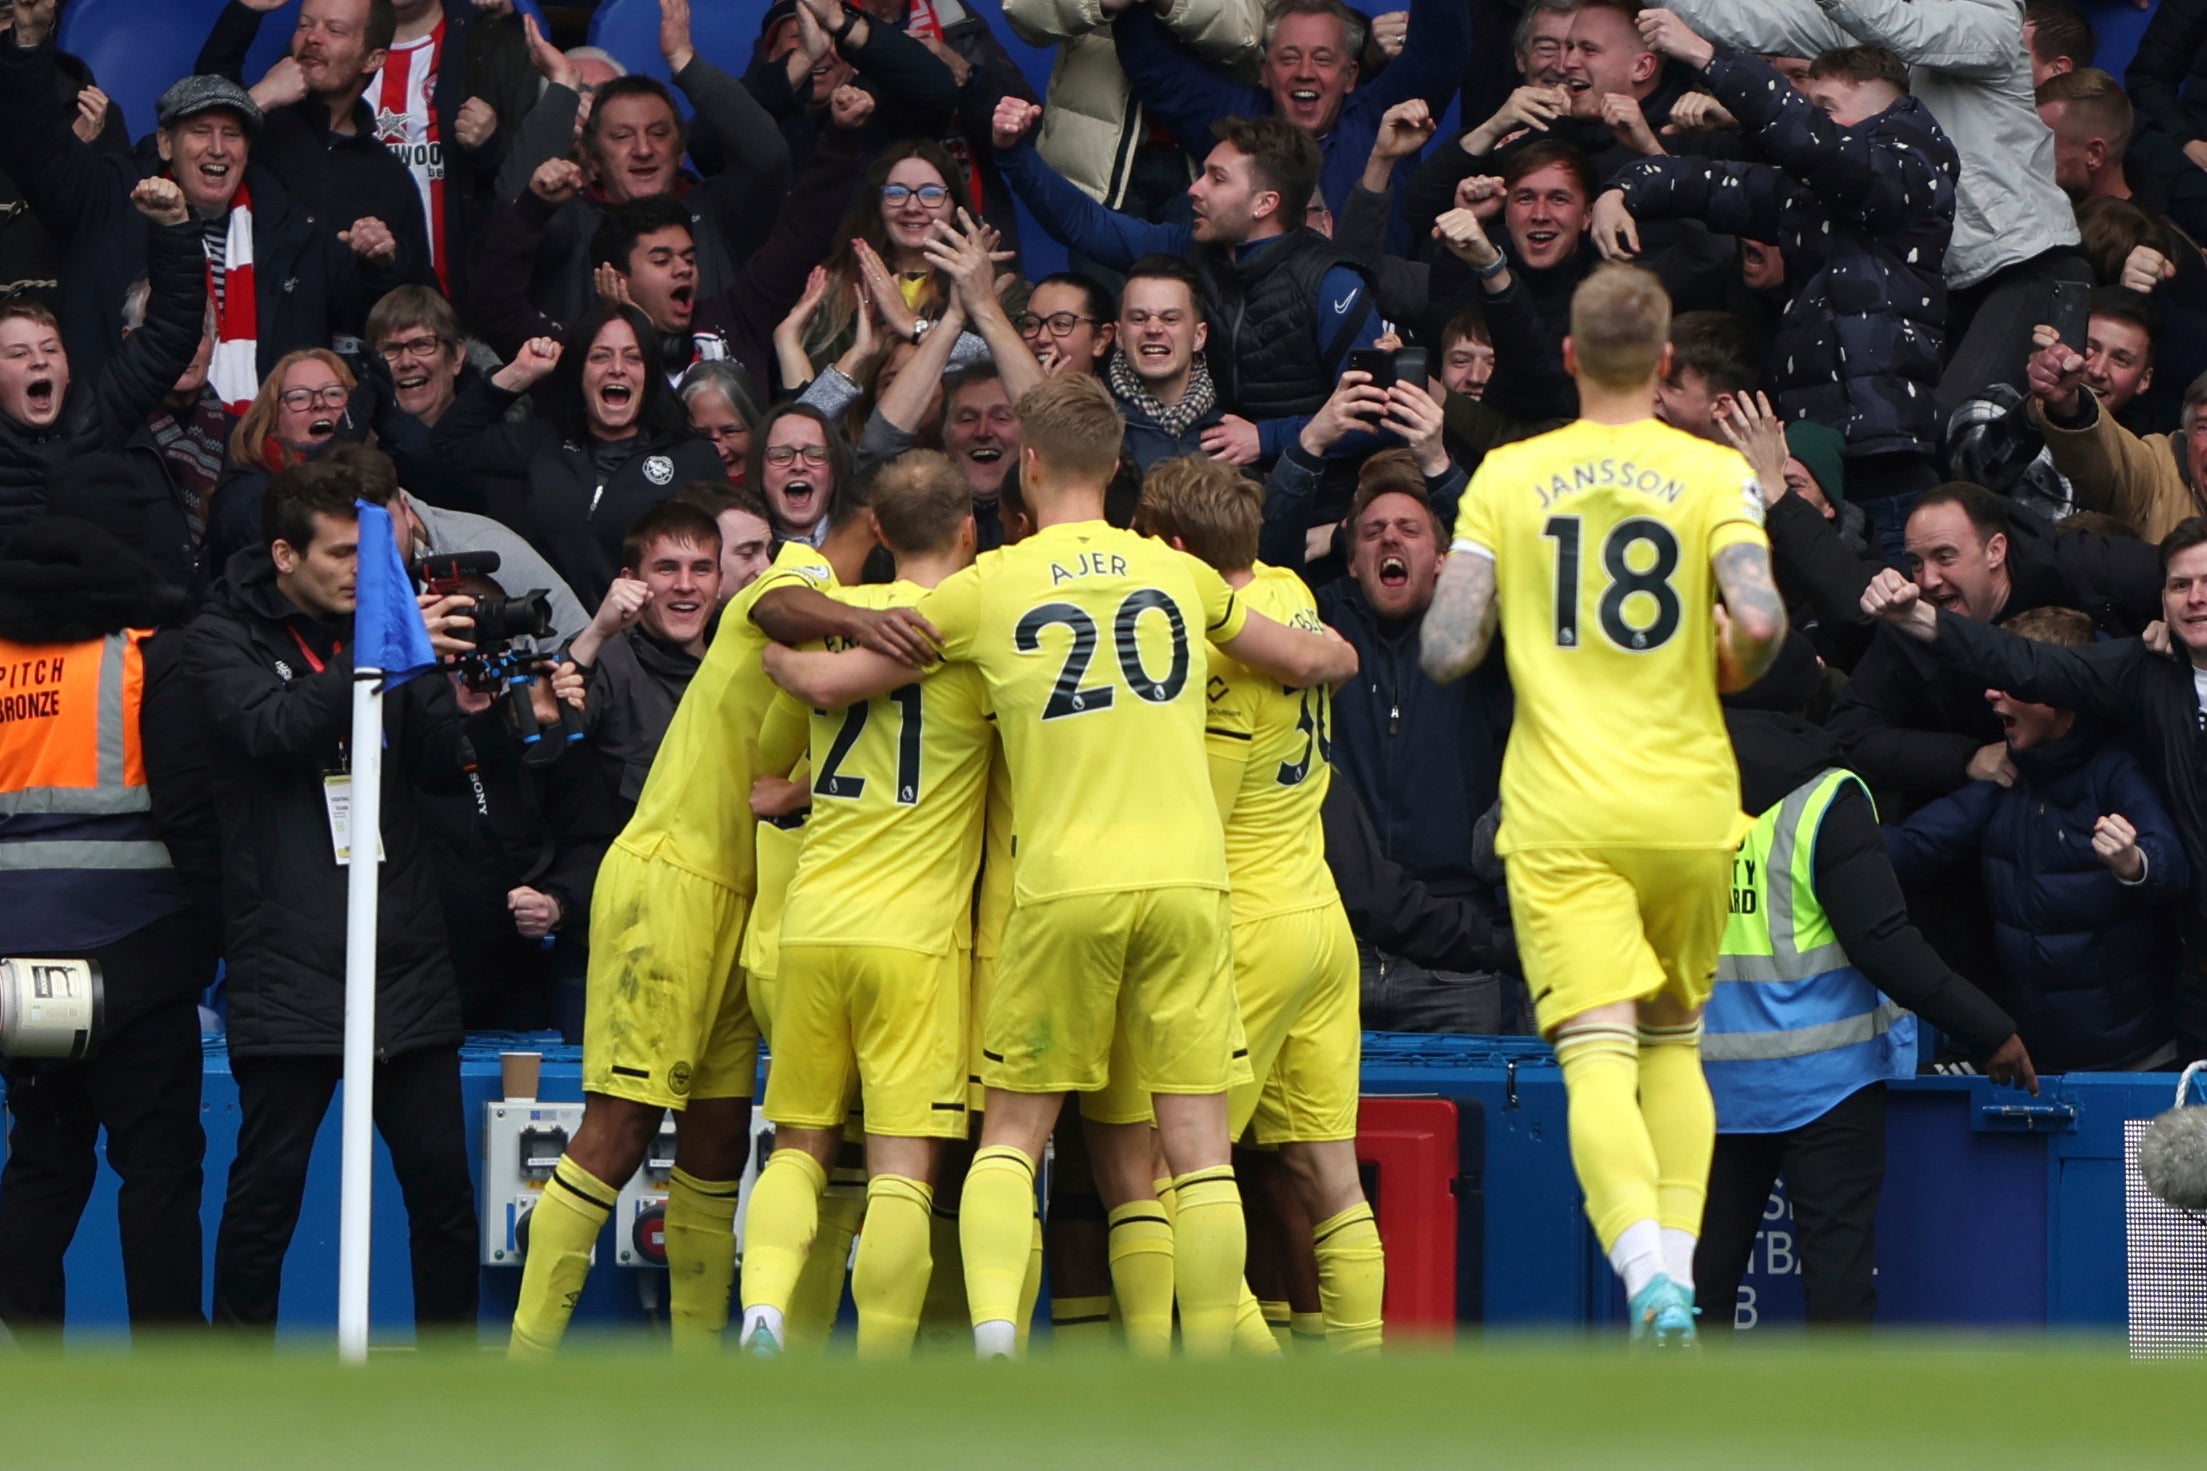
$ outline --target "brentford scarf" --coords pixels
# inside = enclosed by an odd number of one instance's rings
[[[223,278],[218,292],[211,260],[209,264],[209,294],[220,301],[217,317],[217,339],[209,370],[209,380],[230,412],[242,416],[250,406],[259,389],[257,358],[257,303],[254,266],[252,209],[249,189],[241,182],[227,216],[223,263]]]

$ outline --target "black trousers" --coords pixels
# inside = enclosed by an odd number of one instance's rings
[[[1935,398],[1942,437],[1960,403],[1984,393],[1992,384],[2005,383],[2020,389],[2025,386],[2025,366],[2032,353],[2032,328],[2049,321],[2055,281],[2067,281],[2088,287],[2093,284],[2091,266],[2074,247],[2058,247],[2007,267],[1969,289],[1950,293],[1947,316],[1948,360]]]
[[[213,1305],[216,1324],[272,1333],[277,1319],[283,1260],[296,1227],[314,1141],[342,1075],[341,1061],[333,1057],[244,1057],[232,1059],[242,1112],[236,1159],[231,1168],[215,1256]],[[468,1166],[468,1136],[456,1049],[442,1048],[406,1055],[377,1065],[373,1121],[389,1150],[408,1213],[416,1328],[472,1326],[478,1314],[477,1217]]]
[[[1814,1122],[1781,1134],[1720,1134],[1717,1138],[1703,1227],[1693,1264],[1704,1332],[1731,1332],[1739,1289],[1774,1181],[1783,1175],[1794,1212],[1795,1244],[1804,1277],[1807,1321],[1812,1325],[1867,1325],[1876,1313],[1874,1228],[1886,1161],[1884,1087],[1881,1082],[1857,1091]]]
[[[201,1197],[205,1138],[200,1122],[202,1063],[199,1022],[179,920],[158,921],[108,947],[86,952],[103,967],[112,1020],[90,1057],[76,1061],[16,1061],[6,1068],[9,1154],[0,1176],[0,1320],[15,1329],[60,1329],[66,1310],[64,1259],[96,1181],[98,1133],[107,1130],[107,1158],[122,1182],[117,1204],[128,1318],[137,1327],[203,1325]]]

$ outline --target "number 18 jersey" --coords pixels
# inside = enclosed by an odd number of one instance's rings
[[[1222,830],[1210,786],[1204,733],[1209,640],[1234,638],[1246,623],[1246,611],[1218,572],[1163,543],[1097,521],[1060,524],[983,557],[930,592],[917,608],[944,635],[946,660],[975,664],[982,670],[1011,778],[1016,902],[1161,887],[1227,888]]]
[[[1765,543],[1761,494],[1743,455],[1648,419],[1617,427],[1586,421],[1491,452],[1473,479],[1461,507],[1453,547],[1495,561],[1497,600],[1517,709],[1502,771],[1501,853],[1539,847],[1703,848],[1731,846],[1742,832],[1736,767],[1718,702],[1712,556],[1729,544]]]

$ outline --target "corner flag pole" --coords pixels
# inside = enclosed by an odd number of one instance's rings
[[[373,1110],[380,836],[380,791],[383,754],[382,669],[356,666],[353,687],[343,1066],[338,1342],[342,1362],[364,1363],[368,1346],[373,1164]]]

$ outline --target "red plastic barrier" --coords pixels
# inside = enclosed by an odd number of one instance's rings
[[[1360,1165],[1377,1175],[1373,1201],[1386,1258],[1385,1320],[1390,1333],[1402,1328],[1453,1332],[1456,1325],[1458,1217],[1454,1186],[1459,1173],[1458,1110],[1452,1100],[1368,1096],[1361,1099],[1357,1151]]]

